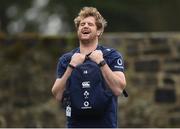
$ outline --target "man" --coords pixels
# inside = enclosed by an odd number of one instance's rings
[[[77,48],[75,53],[70,57],[69,58],[69,53],[64,54],[59,60],[57,68],[57,78],[53,86],[52,91],[52,92],[56,99],[61,101],[62,99],[63,93],[66,87],[66,84],[68,79],[71,75],[72,72],[74,68],[81,64],[85,61],[87,55],[89,54],[89,59],[94,62],[101,67],[100,68],[100,69],[108,87],[112,92],[114,96],[113,97],[110,104],[103,117],[97,120],[96,118],[85,120],[77,120],[74,118],[68,118],[68,127],[82,127],[86,128],[91,127],[109,127],[116,128],[117,126],[117,98],[122,92],[126,85],[125,74],[124,76],[123,70],[124,70],[122,58],[120,54],[116,51],[112,52],[109,56],[104,59],[102,51],[106,49],[111,52],[111,49],[98,45],[98,40],[99,38],[102,34],[107,23],[106,21],[101,15],[96,8],[92,7],[84,7],[80,12],[78,16],[74,19],[75,25],[77,29],[77,33],[79,40],[79,48]]]

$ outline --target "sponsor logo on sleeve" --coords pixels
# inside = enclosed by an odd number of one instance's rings
[[[116,68],[125,68],[121,65],[123,65],[122,59],[119,58],[117,61],[117,65],[113,66]]]

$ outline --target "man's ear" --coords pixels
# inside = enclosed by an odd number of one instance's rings
[[[100,37],[101,33],[101,30],[98,30],[97,32],[97,36]]]

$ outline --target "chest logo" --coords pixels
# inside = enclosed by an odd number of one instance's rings
[[[90,81],[85,81],[83,82],[82,83],[82,88],[90,88]]]

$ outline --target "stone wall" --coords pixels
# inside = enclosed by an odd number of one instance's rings
[[[121,52],[124,57],[125,63],[125,73],[127,81],[127,87],[126,89],[129,95],[128,99],[122,96],[119,97],[119,111],[118,115],[120,127],[180,127],[180,78],[180,33],[105,33],[101,40],[101,44],[115,48]],[[70,35],[62,37],[45,37],[35,34],[24,34],[11,37],[1,34],[0,35],[0,114],[0,127],[65,127],[65,120],[64,113],[60,107],[60,105],[53,97],[51,93],[51,88],[55,79],[55,73],[57,61],[60,55],[78,46],[77,39],[74,35]]]
[[[120,97],[119,102],[120,109],[119,116],[120,123],[121,127],[180,127],[180,86],[179,88],[180,80],[180,34],[176,33],[123,33],[119,34],[109,34],[105,35],[102,41],[103,42],[112,47],[116,47],[120,51],[123,53],[125,61],[126,70],[127,86],[127,90],[129,93],[129,97],[128,99]]]

